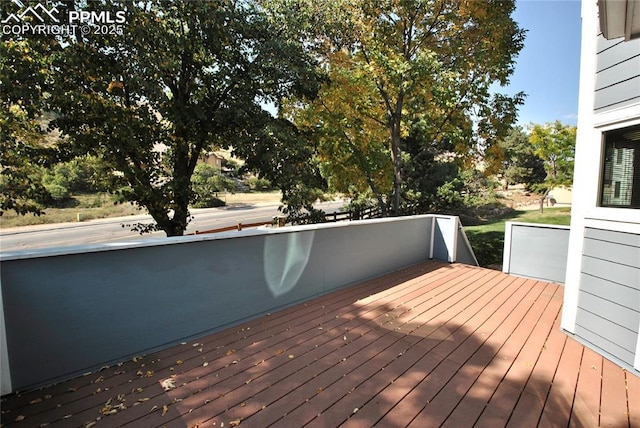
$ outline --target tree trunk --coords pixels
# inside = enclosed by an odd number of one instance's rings
[[[392,201],[392,216],[398,216],[401,199],[402,181],[403,183],[402,170],[402,163],[400,146],[401,142],[401,130],[402,108],[403,96],[401,92],[398,97],[395,110],[391,116],[390,121],[391,146],[393,170],[394,170],[394,177]]]

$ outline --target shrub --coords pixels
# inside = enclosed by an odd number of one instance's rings
[[[252,177],[247,180],[247,184],[251,190],[258,191],[266,190],[270,190],[272,187],[272,185],[270,181],[264,178],[254,177]]]
[[[198,164],[195,169],[191,180],[193,195],[192,206],[200,208],[218,207],[226,204],[217,197],[219,192],[224,191],[235,191],[235,183],[221,174],[215,167],[205,164]]]

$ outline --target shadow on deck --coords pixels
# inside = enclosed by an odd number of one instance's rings
[[[640,422],[640,380],[559,331],[563,286],[517,277],[486,269],[431,261],[400,270],[198,339],[39,390],[5,397],[2,402],[2,426],[162,426],[181,427],[352,426],[415,427],[580,426],[637,426]]]

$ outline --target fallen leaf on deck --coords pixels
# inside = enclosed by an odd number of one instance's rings
[[[231,427],[235,427],[239,425],[241,421],[241,419],[240,418],[230,421],[229,426]]]
[[[234,349],[229,349],[226,353],[227,357],[228,356],[232,354],[236,352],[235,351]]]
[[[291,354],[289,355],[288,356],[289,359],[293,359],[294,357],[295,356]]]
[[[175,385],[175,380],[171,378],[169,378],[160,382],[161,385],[165,391],[168,391],[177,387]]]
[[[203,365],[203,367],[207,367],[209,363],[208,362],[204,362]]]
[[[25,416],[24,415],[20,415],[16,417],[15,421],[21,421],[25,419]]]
[[[168,411],[168,407],[167,405],[163,405],[162,416],[165,416]]]
[[[37,399],[32,400],[28,403],[31,405],[31,404],[35,404],[41,402],[42,400],[41,398],[37,398]]]
[[[182,360],[178,360],[177,359],[176,364],[179,365],[183,364],[183,361]]]
[[[279,349],[275,351],[275,355],[279,355],[283,353],[285,351],[283,350]]]

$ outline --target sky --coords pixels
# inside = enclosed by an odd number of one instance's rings
[[[558,120],[567,125],[576,125],[577,118],[581,25],[581,4],[579,0],[516,0],[516,10],[512,16],[519,26],[527,30],[524,46],[517,58],[517,63],[508,87],[498,90],[512,95],[523,90],[527,95],[524,105],[520,107],[518,124],[525,126],[530,123],[541,124]]]

